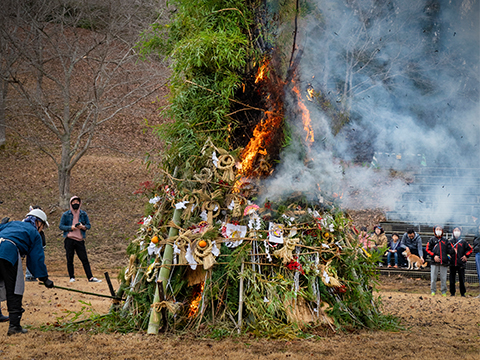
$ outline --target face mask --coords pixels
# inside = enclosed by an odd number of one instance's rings
[[[459,238],[461,234],[461,232],[459,231],[454,231],[453,233],[456,238]]]
[[[75,210],[78,210],[80,206],[80,204],[72,204],[72,208]]]
[[[442,231],[440,230],[436,230],[435,233],[437,236],[441,236],[442,235]]]

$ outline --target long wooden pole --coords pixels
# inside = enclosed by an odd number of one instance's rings
[[[243,298],[244,278],[243,279],[244,271],[244,262],[242,261],[240,274],[239,295],[239,299],[238,320],[238,334],[242,333],[241,332],[242,325],[243,307]]]
[[[171,270],[171,266],[173,261],[173,246],[170,244],[166,244],[165,249],[163,254],[162,265],[158,277],[157,282],[161,283],[163,289],[163,293],[166,294],[166,288],[170,274]],[[149,323],[147,331],[147,334],[158,334],[160,319],[159,313],[152,309],[151,308]],[[180,225],[181,215],[182,211],[179,209],[175,209],[173,216],[173,222],[178,226]],[[178,235],[178,228],[174,227],[170,227],[168,237],[170,238]],[[159,286],[156,286],[154,298],[152,303],[159,302],[160,296],[159,290]]]

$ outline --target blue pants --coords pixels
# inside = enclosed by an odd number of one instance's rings
[[[393,254],[395,263],[395,265],[399,266],[398,265],[398,251],[394,253],[392,253],[389,251],[387,254],[387,265],[390,265],[391,263],[391,258],[392,254]]]

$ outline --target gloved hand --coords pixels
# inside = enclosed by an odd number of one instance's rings
[[[54,286],[54,285],[53,281],[47,278],[48,279],[44,280],[44,283],[45,287],[49,288],[53,288]]]

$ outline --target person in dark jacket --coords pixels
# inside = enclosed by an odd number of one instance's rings
[[[402,237],[400,247],[403,250],[399,252],[401,254],[405,248],[409,248],[411,253],[420,257],[424,262],[424,256],[422,244],[422,240],[419,234],[414,231],[415,230],[410,228]],[[407,260],[402,254],[402,265],[407,267]]]
[[[473,244],[473,252],[475,256],[477,275],[480,282],[480,225],[477,229],[476,236],[474,239]],[[477,298],[480,298],[480,295],[478,295]]]
[[[0,301],[6,298],[10,324],[8,330],[7,335],[26,333],[28,331],[22,328],[20,321],[24,310],[22,306],[24,287],[24,280],[21,256],[27,256],[27,265],[33,275],[41,280],[47,288],[51,288],[55,285],[48,277],[48,273],[44,260],[45,258],[40,233],[48,224],[46,215],[42,210],[34,209],[28,213],[25,221],[13,221],[0,225]]]
[[[439,271],[440,275],[441,287],[442,296],[447,296],[446,292],[447,292],[446,280],[447,276],[447,268],[449,264],[449,256],[454,252],[452,247],[448,240],[443,235],[443,227],[437,226],[434,229],[434,236],[431,237],[426,247],[426,252],[432,257],[431,268],[431,296],[435,295],[436,291],[436,284]]]
[[[455,285],[456,275],[458,272],[459,281],[460,293],[463,298],[466,292],[465,283],[465,270],[467,259],[472,253],[474,248],[470,245],[467,241],[460,236],[462,231],[460,227],[456,227],[453,231],[453,237],[450,242],[454,250],[454,254],[452,256],[450,260],[450,292],[451,296],[455,296]]]
[[[93,277],[86,250],[85,241],[86,233],[91,227],[87,213],[80,209],[81,203],[81,199],[77,196],[73,196],[70,200],[70,209],[62,214],[59,227],[64,233],[64,246],[66,251],[67,267],[70,279],[70,282],[75,282],[74,267],[74,259],[75,251],[81,261],[86,275],[89,282],[100,282],[102,281],[94,277]]]

